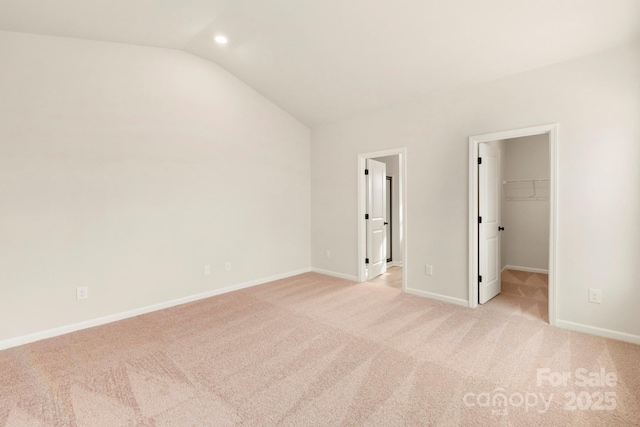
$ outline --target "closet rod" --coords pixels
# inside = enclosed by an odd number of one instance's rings
[[[522,183],[541,182],[549,182],[549,179],[529,179],[527,180],[509,180],[503,181],[503,184],[516,183]]]

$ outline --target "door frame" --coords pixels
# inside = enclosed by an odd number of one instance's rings
[[[366,253],[366,222],[365,218],[366,208],[366,183],[364,171],[366,166],[366,159],[398,155],[399,162],[398,181],[400,218],[397,218],[403,240],[402,246],[403,248],[403,276],[402,291],[406,293],[407,285],[407,253],[407,229],[407,191],[406,187],[407,167],[406,161],[407,155],[407,148],[397,148],[385,150],[358,154],[356,174],[357,172],[358,194],[357,225],[358,235],[358,256],[357,260],[358,280],[360,283],[366,281],[366,267],[365,263]]]
[[[558,139],[559,127],[557,123],[548,124],[473,136],[469,137],[469,294],[468,304],[470,308],[478,307],[478,229],[477,225],[478,211],[478,160],[479,143],[537,135],[548,135],[549,141],[550,173],[550,200],[549,255],[549,322],[552,326],[556,326],[557,316],[557,264],[558,206]]]

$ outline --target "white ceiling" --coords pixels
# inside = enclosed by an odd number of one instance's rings
[[[217,63],[306,124],[313,126],[388,105],[422,98],[433,92],[449,90],[499,78],[598,51],[640,38],[640,0],[260,0],[0,0],[0,29],[5,30],[182,49]],[[212,40],[215,33],[225,33],[231,41],[227,46],[218,46]]]

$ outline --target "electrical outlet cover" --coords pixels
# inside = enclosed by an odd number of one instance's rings
[[[600,304],[602,301],[602,294],[601,290],[597,289],[591,289],[590,287],[588,297],[589,298],[589,302],[594,303]]]
[[[78,287],[77,290],[77,300],[83,300],[88,298],[88,287]]]

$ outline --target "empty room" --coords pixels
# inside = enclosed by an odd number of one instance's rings
[[[1,0],[0,5],[0,426],[371,426],[456,425],[640,426],[640,2],[635,0],[437,1],[149,0],[145,1]]]

